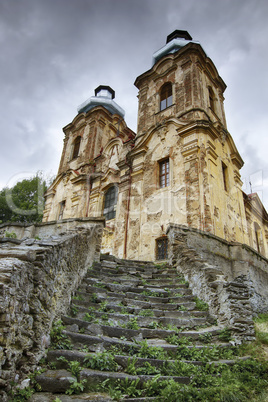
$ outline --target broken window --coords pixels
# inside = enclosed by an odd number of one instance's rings
[[[160,92],[160,109],[161,111],[172,105],[172,85],[171,83],[167,83],[163,85]]]
[[[254,228],[255,236],[256,246],[258,253],[261,253],[260,244],[260,227],[255,221],[254,224]]]
[[[73,144],[73,152],[72,159],[74,159],[78,157],[80,148],[81,138],[79,135],[75,140]]]
[[[66,202],[64,201],[62,201],[61,203],[60,201],[59,212],[58,220],[62,220],[63,219],[63,215],[65,207]]]
[[[163,260],[168,258],[168,239],[167,237],[163,237],[156,240],[156,260]]]
[[[223,178],[224,190],[227,191],[228,191],[228,178],[227,171],[227,167],[222,161],[222,174]]]
[[[212,111],[215,113],[215,97],[213,91],[211,87],[208,88],[209,92],[209,105]]]
[[[115,218],[116,210],[117,198],[118,194],[118,190],[116,186],[111,186],[107,191],[105,195],[104,204],[104,209],[103,213],[106,220],[109,220]]]
[[[169,184],[169,171],[170,173],[169,164],[169,159],[162,160],[164,161],[159,162],[159,182],[160,188],[163,188],[168,186]]]

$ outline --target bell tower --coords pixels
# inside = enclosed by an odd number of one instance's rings
[[[165,198],[169,190],[170,213],[162,212],[160,221],[162,229],[166,227],[168,221],[185,225],[213,233],[228,240],[246,241],[247,233],[243,208],[242,184],[239,170],[243,166],[243,162],[227,129],[224,108],[224,93],[226,86],[212,61],[198,42],[194,41],[188,31],[176,30],[167,37],[166,44],[160,49],[153,53],[152,66],[149,70],[137,77],[135,84],[139,91],[138,125],[136,140],[136,147],[147,146],[146,163],[150,162],[154,168],[150,174],[157,177],[162,166],[163,157],[169,169],[169,182],[164,192],[156,186],[149,195],[146,188],[144,192],[148,197],[147,204],[152,204],[154,194]],[[149,167],[145,168],[143,181],[149,182]],[[149,157],[150,149],[157,150]]]
[[[154,125],[171,116],[180,119],[182,123],[193,121],[198,119],[210,121],[219,124],[226,129],[226,123],[223,103],[224,99],[223,93],[227,87],[219,75],[215,66],[198,42],[194,41],[187,31],[177,30],[167,36],[166,45],[153,54],[152,68],[137,78],[135,84],[139,91],[138,135],[144,132]]]

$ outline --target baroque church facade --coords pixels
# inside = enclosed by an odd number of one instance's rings
[[[139,98],[137,134],[128,128],[124,119],[124,110],[114,101],[115,93],[111,87],[100,85],[95,91],[95,95],[79,106],[77,115],[72,122],[63,128],[65,136],[61,159],[57,176],[45,195],[46,200],[43,218],[44,222],[73,218],[106,217],[101,251],[123,258],[143,260],[161,260],[167,257],[168,245],[166,231],[170,223],[183,225],[213,234],[228,241],[244,243],[268,257],[268,215],[257,194],[247,195],[243,192],[240,171],[243,161],[227,128],[224,109],[224,93],[226,86],[213,63],[199,43],[193,41],[188,32],[177,30],[168,36],[166,45],[153,55],[153,65],[149,70],[137,77],[135,84],[139,92]]]

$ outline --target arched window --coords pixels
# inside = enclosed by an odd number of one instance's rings
[[[74,159],[78,157],[80,148],[81,138],[79,135],[74,141],[73,146],[73,152],[72,159]]]
[[[167,83],[163,85],[160,92],[160,109],[161,111],[172,105],[172,85],[171,83]]]
[[[107,191],[105,195],[104,202],[104,209],[103,214],[106,220],[112,219],[115,218],[116,210],[117,198],[118,194],[118,190],[116,186],[111,186]]]
[[[215,97],[213,91],[211,87],[208,88],[209,92],[209,106],[214,113],[215,111]]]

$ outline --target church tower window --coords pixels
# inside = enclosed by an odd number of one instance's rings
[[[228,191],[228,178],[227,167],[222,161],[222,174],[223,180],[224,190],[227,191]]]
[[[118,190],[116,186],[111,186],[107,191],[105,195],[104,204],[104,209],[103,214],[106,220],[109,220],[115,218],[116,212],[116,208],[117,200]]]
[[[215,113],[215,97],[213,91],[211,87],[208,88],[209,92],[209,106],[211,110]]]
[[[160,92],[160,109],[161,111],[172,105],[172,85],[170,82],[163,85]]]
[[[163,188],[169,186],[170,170],[169,163],[169,159],[166,159],[159,162],[159,184],[160,188]]]
[[[72,159],[74,159],[78,157],[80,148],[81,138],[79,135],[74,141],[73,146],[73,152]]]

